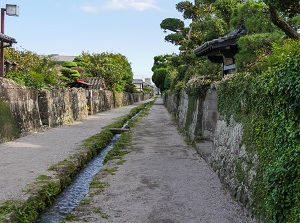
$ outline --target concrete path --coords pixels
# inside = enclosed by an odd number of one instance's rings
[[[51,172],[47,170],[50,166],[70,157],[71,155],[75,154],[84,139],[85,139],[100,132],[101,128],[116,121],[115,118],[128,114],[131,109],[148,101],[144,101],[128,106],[104,112],[91,116],[84,120],[76,122],[70,125],[66,125],[50,129],[46,131],[28,135],[11,142],[0,144],[0,204],[4,201],[10,199],[22,199],[21,195],[23,190],[26,190],[28,185],[34,182],[37,177],[41,175],[51,175]]]
[[[177,126],[173,121],[162,103],[162,99],[158,98],[151,110],[149,115],[139,122],[138,127],[131,129],[132,135],[132,151],[124,157],[125,163],[119,166],[114,175],[106,175],[100,172],[96,177],[100,180],[109,184],[100,194],[92,192],[87,197],[87,205],[78,206],[73,213],[78,217],[77,223],[89,222],[132,223],[244,223],[252,221],[237,203],[233,201],[227,193],[222,189],[221,184],[216,174],[198,154],[195,149],[186,144],[183,136],[178,133]],[[116,163],[110,162],[103,168],[112,168]]]

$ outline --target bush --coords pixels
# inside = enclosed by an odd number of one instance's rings
[[[63,63],[63,67],[72,68],[73,67],[77,67],[77,63],[75,62],[69,61],[67,61]]]

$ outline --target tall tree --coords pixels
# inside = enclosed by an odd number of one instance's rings
[[[269,6],[269,10],[271,21],[286,34],[289,38],[296,39],[300,39],[300,35],[297,31],[298,28],[299,30],[299,23],[295,25],[292,20],[297,16],[299,21],[300,7],[300,1],[296,0],[283,0],[285,1],[277,0],[264,0],[265,3]]]

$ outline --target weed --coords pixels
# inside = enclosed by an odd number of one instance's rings
[[[75,214],[70,213],[66,214],[65,219],[65,220],[70,221],[77,221],[78,219],[78,218]]]
[[[114,175],[115,173],[118,169],[118,167],[115,167],[111,168],[103,168],[102,171],[104,171],[108,173],[109,174]]]
[[[115,164],[118,165],[123,165],[126,161],[127,160],[122,159],[120,160]]]
[[[103,189],[108,186],[109,186],[109,183],[107,182],[103,182],[95,179],[91,182],[90,187],[90,188],[94,188]]]
[[[103,213],[102,209],[98,208],[100,209],[97,209],[93,210],[93,213],[95,213],[99,214],[102,218],[106,219],[110,218],[110,216],[104,213]]]

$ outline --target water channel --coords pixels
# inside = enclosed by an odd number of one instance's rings
[[[91,182],[96,174],[100,171],[103,166],[104,159],[107,154],[113,147],[116,142],[120,138],[121,134],[115,134],[112,140],[107,147],[106,147],[79,172],[73,180],[73,181],[57,198],[54,202],[53,205],[46,210],[41,214],[39,218],[36,222],[39,223],[60,223],[65,218],[66,214],[70,213],[76,206],[78,206],[81,201],[89,191],[89,187]],[[122,128],[124,128],[128,125],[129,121],[127,121]],[[140,114],[138,113],[130,119],[133,119]]]
[[[87,164],[87,166],[78,173],[71,184],[59,195],[55,201],[52,206],[42,213],[40,217],[37,221],[39,223],[58,223],[62,221],[65,217],[65,215],[69,213],[76,207],[89,191],[89,187],[91,182],[96,174],[100,171],[103,166],[103,161],[108,152],[112,149],[117,140],[120,138],[120,134],[115,134],[113,139],[108,146],[104,149],[93,159]]]

